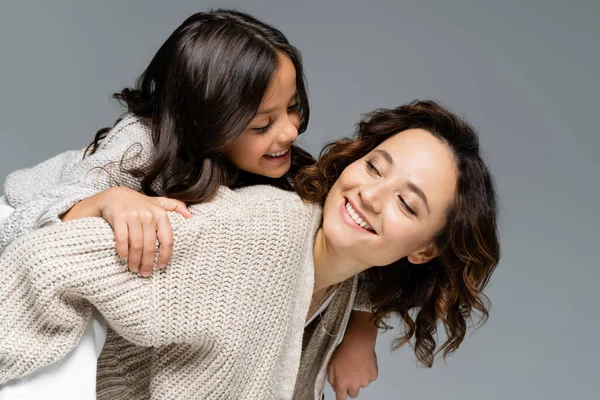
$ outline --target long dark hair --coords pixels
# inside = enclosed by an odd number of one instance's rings
[[[395,342],[396,349],[414,338],[414,351],[418,360],[425,365],[431,366],[437,353],[443,351],[444,357],[455,352],[464,338],[469,320],[477,313],[479,325],[487,321],[490,300],[482,293],[501,257],[497,229],[497,210],[495,190],[489,170],[481,157],[477,134],[466,122],[433,101],[415,101],[394,109],[380,109],[369,114],[358,124],[355,139],[340,139],[325,147],[315,165],[304,168],[296,177],[296,191],[306,200],[323,202],[331,188],[343,170],[353,162],[363,157],[387,139],[404,130],[418,128],[423,129],[445,142],[453,152],[458,171],[457,194],[447,212],[447,224],[434,240],[439,256],[424,264],[414,266],[405,258],[385,267],[371,268],[364,272],[364,278],[369,287],[375,320],[383,322],[383,318],[396,315],[404,322],[405,331]],[[444,325],[447,340],[438,348],[435,339],[439,320]]]
[[[309,107],[300,53],[279,30],[239,11],[219,9],[211,12],[200,12],[189,17],[177,28],[160,48],[133,88],[126,88],[112,96],[127,106],[128,111],[146,120],[151,128],[155,151],[147,167],[129,172],[141,179],[142,192],[148,195],[158,195],[152,187],[157,182],[163,189],[161,194],[193,204],[210,200],[220,185],[240,186],[258,183],[268,183],[290,190],[292,186],[290,178],[302,167],[314,161],[310,154],[294,145],[290,172],[280,179],[269,179],[238,171],[223,155],[224,149],[241,134],[256,113],[279,62],[278,54],[285,54],[295,66],[300,120],[299,134],[305,131],[309,117]],[[106,128],[99,131],[86,151],[86,155],[93,154],[110,129]]]

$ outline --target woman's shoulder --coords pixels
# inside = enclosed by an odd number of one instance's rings
[[[283,216],[288,215],[288,218],[300,217],[315,217],[320,216],[321,208],[319,204],[306,202],[299,197],[297,193],[281,189],[273,186],[265,185],[255,185],[237,189],[231,189],[225,186],[220,187],[215,197],[209,204],[220,207],[230,213],[252,214],[255,213],[279,213]],[[191,206],[190,210],[194,213],[194,210],[199,211],[205,207],[202,203],[197,205]]]
[[[282,204],[286,204],[292,207],[311,208],[309,209],[320,208],[318,204],[307,202],[301,199],[299,195],[295,192],[268,185],[254,185],[236,189],[230,189],[226,187],[222,187],[220,188],[217,196],[233,196],[236,201],[254,204],[268,204],[273,203]]]
[[[264,245],[276,247],[275,251],[301,249],[312,240],[321,222],[321,207],[317,204],[305,202],[297,194],[270,186],[258,185],[234,190],[226,187],[220,187],[215,198],[209,202],[190,206],[191,218],[186,219],[175,213],[169,214],[176,238],[185,237],[189,240],[206,243],[214,241],[216,247],[260,239]],[[227,241],[223,241],[222,237],[227,237]]]

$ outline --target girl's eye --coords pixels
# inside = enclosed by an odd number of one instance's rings
[[[399,196],[399,199],[402,204],[402,205],[411,215],[416,216],[417,216],[417,214],[414,209],[410,207],[403,197]]]
[[[262,127],[252,128],[253,131],[259,133],[265,133],[272,127],[273,123],[273,122],[271,119],[268,124]]]
[[[300,108],[299,103],[297,103],[288,107],[288,111],[299,111]]]
[[[375,165],[372,161],[366,161],[366,167],[369,172],[372,173],[376,174],[377,176],[381,176],[381,174]]]

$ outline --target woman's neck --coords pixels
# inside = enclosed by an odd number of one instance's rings
[[[342,282],[371,267],[352,258],[329,243],[323,232],[322,226],[316,234],[313,250],[315,277],[313,294],[332,285]]]

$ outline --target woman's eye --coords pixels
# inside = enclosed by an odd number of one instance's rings
[[[417,214],[414,209],[410,207],[403,197],[399,196],[399,199],[402,204],[403,207],[411,214],[415,216],[417,216]]]
[[[300,108],[299,103],[297,103],[293,105],[288,107],[288,111],[299,111]]]
[[[367,170],[372,173],[377,174],[375,175],[381,176],[380,172],[379,171],[372,161],[366,161]]]
[[[258,133],[265,133],[272,127],[273,123],[272,119],[268,124],[262,127],[252,128],[252,130]]]

